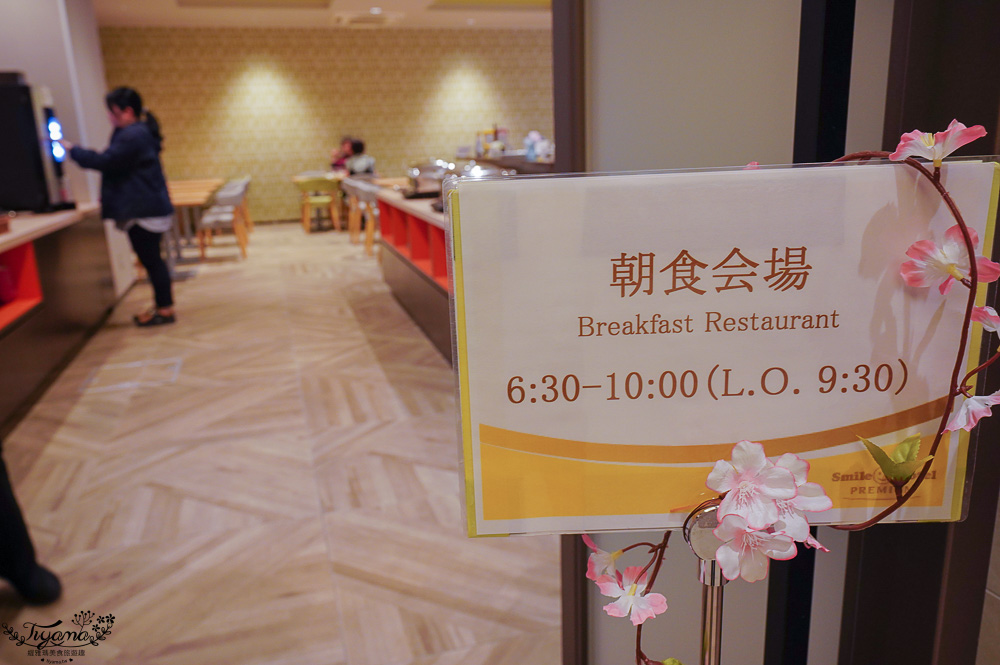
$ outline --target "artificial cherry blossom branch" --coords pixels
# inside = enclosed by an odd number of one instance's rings
[[[978,271],[974,244],[968,228],[956,204],[942,184],[940,164],[936,162],[933,173],[912,157],[907,157],[902,161],[919,172],[934,186],[948,207],[959,227],[969,259],[969,278],[960,280],[969,291],[956,361],[952,374],[950,388],[939,426],[929,452],[930,458],[904,493],[901,485],[895,485],[896,499],[893,504],[865,522],[852,525],[834,525],[837,529],[851,531],[863,530],[876,524],[899,509],[914,494],[928,474],[935,455],[942,441],[954,404],[955,397],[966,392],[962,389],[970,378],[996,360],[1000,353],[968,374],[959,382],[972,321],[972,315],[977,295]],[[864,161],[875,158],[890,158],[890,153],[882,151],[869,151],[851,154],[834,161]]]
[[[1000,392],[981,397],[971,396],[968,381],[1000,358],[1000,351],[960,379],[973,321],[982,323],[985,330],[1000,332],[1000,315],[990,307],[975,307],[978,284],[1000,279],[1000,265],[975,254],[978,237],[966,224],[956,204],[940,180],[942,160],[959,147],[986,134],[983,126],[966,127],[955,119],[943,133],[927,134],[916,130],[903,135],[896,152],[872,151],[856,152],[835,161],[839,162],[884,159],[904,162],[927,179],[938,192],[957,223],[947,231],[941,248],[928,239],[915,242],[906,252],[913,260],[902,265],[900,273],[908,286],[927,286],[940,278],[940,294],[946,295],[956,280],[969,289],[961,337],[942,416],[927,458],[918,459],[921,438],[918,434],[899,443],[891,457],[867,439],[862,440],[895,488],[896,501],[877,515],[861,524],[834,526],[848,531],[867,529],[899,509],[921,486],[946,432],[974,427],[1000,400]],[[713,532],[720,544],[714,556],[727,580],[741,577],[750,582],[766,578],[769,560],[784,560],[796,556],[797,544],[827,550],[812,535],[806,513],[827,511],[833,504],[820,484],[808,482],[809,463],[790,452],[770,460],[759,442],[741,441],[733,447],[731,459],[716,462],[705,484],[719,494],[701,503],[686,517],[684,529],[695,515],[709,506],[717,506],[718,527]],[[587,576],[596,582],[602,594],[618,599],[603,608],[611,616],[630,617],[637,629],[635,652],[636,665],[660,665],[646,656],[641,647],[642,623],[667,609],[663,595],[649,592],[662,565],[670,531],[659,544],[637,543],[612,553],[600,550],[589,536],[582,536],[591,551]],[[637,565],[618,572],[614,563],[624,552],[646,546],[650,559],[641,570]],[[959,394],[966,398],[953,418],[949,421]],[[933,172],[915,159],[915,155],[933,162]],[[678,662],[670,658],[663,665]],[[757,168],[756,161],[746,168]]]
[[[655,555],[650,563],[656,562],[646,587],[647,591],[652,588],[663,561],[666,550],[668,546],[668,542],[672,533],[671,531],[666,531],[663,539],[659,545],[655,546],[655,550],[650,553]],[[650,564],[647,564],[643,571],[644,572],[649,569]]]
[[[672,532],[666,531],[663,539],[659,545],[654,546],[655,549],[654,556],[643,570],[643,574],[655,560],[655,565],[652,573],[646,586],[646,593],[650,590],[661,567],[670,536]],[[660,665],[659,661],[654,661],[648,658],[644,653],[641,647],[642,624],[636,626],[636,661],[637,665]]]
[[[962,387],[967,387],[968,382],[972,377],[981,372],[998,360],[1000,357],[1000,350],[999,350],[986,361],[968,373],[963,379],[961,383]]]

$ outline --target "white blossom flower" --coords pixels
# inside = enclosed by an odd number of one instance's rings
[[[720,564],[724,576],[731,581],[739,576],[750,583],[766,578],[770,559],[785,560],[793,558],[797,552],[795,542],[788,536],[750,528],[741,516],[731,514],[726,516],[714,531],[717,538],[724,543],[716,550],[716,559]]]
[[[762,444],[744,440],[736,444],[733,449],[731,462],[721,460],[717,462],[707,478],[706,486],[720,493],[727,492],[718,509],[720,519],[728,515],[739,515],[746,521],[750,528],[756,530],[768,527],[779,519],[779,511],[775,501],[792,499],[796,494],[795,480],[791,472],[784,468],[776,467],[767,460]]]
[[[602,575],[607,574],[613,576],[616,574],[615,560],[623,554],[622,549],[611,553],[601,550],[587,534],[583,534],[582,537],[586,545],[593,551],[588,558],[588,567],[586,578],[595,581]]]
[[[912,156],[921,157],[933,162],[936,167],[940,167],[944,158],[962,146],[987,134],[982,125],[967,127],[954,118],[945,131],[933,134],[922,132],[918,130],[903,134],[895,152],[888,156],[890,160],[899,161]]]
[[[973,321],[981,323],[984,330],[991,332],[1000,332],[1000,317],[993,307],[986,306],[981,307],[974,307],[971,318]]]
[[[916,287],[928,287],[940,281],[939,290],[942,295],[946,295],[950,290],[955,280],[967,279],[970,274],[970,262],[968,252],[960,226],[956,224],[945,232],[944,242],[939,246],[931,240],[921,240],[914,243],[905,252],[912,260],[903,263],[900,268],[900,273],[906,285]],[[976,261],[979,283],[987,283],[995,281],[1000,275],[1000,265],[982,256],[977,256]],[[973,246],[978,245],[979,239],[975,229],[968,229]]]
[[[633,625],[638,626],[646,620],[666,611],[667,605],[665,597],[658,593],[646,593],[646,575],[638,565],[625,568],[624,574],[618,573],[615,578],[605,575],[596,580],[598,587],[603,595],[617,598],[617,600],[602,607],[609,616],[618,617],[629,616]]]
[[[990,395],[984,396],[976,396],[965,399],[961,405],[954,413],[945,431],[954,431],[958,429],[971,430],[981,418],[990,416],[992,405],[1000,404],[1000,390]]]
[[[776,501],[779,517],[773,527],[773,532],[787,535],[797,542],[807,542],[811,539],[809,522],[804,512],[821,512],[832,508],[832,500],[826,495],[823,487],[817,483],[807,482],[809,467],[808,462],[791,453],[785,453],[775,463],[776,467],[788,469],[795,481],[797,493],[792,499]]]

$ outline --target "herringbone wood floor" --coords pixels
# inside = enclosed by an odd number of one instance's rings
[[[555,664],[559,659],[559,591],[556,537],[467,539],[461,516],[453,375],[450,368],[388,293],[376,263],[339,233],[304,234],[298,225],[257,226],[247,261],[237,261],[235,247],[222,240],[203,265],[180,267],[196,274],[175,284],[180,322],[160,329],[136,330],[129,318],[149,301],[148,285],[137,284],[105,325],[5,442],[4,453],[42,560],[60,574],[66,591],[59,603],[43,608],[20,607],[8,588],[0,588],[0,619],[9,624],[68,622],[83,609],[116,616],[111,635],[73,662],[160,665],[198,664],[499,665]],[[0,644],[0,663],[40,662],[5,639]]]

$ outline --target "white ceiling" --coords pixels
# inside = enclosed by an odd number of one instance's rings
[[[93,0],[99,24],[103,26],[216,27],[340,27],[363,28],[393,27],[412,28],[510,28],[551,29],[551,13],[543,0],[439,0],[197,0]],[[382,12],[373,14],[372,7],[376,7]]]

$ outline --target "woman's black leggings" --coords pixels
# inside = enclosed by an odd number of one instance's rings
[[[36,566],[35,551],[19,506],[12,490],[7,468],[2,459],[0,459],[0,542],[0,576],[10,580],[27,580]]]
[[[149,231],[134,223],[128,230],[128,233],[132,247],[146,271],[154,292],[156,308],[168,308],[173,306],[172,287],[169,269],[161,255],[161,238],[163,234]]]

